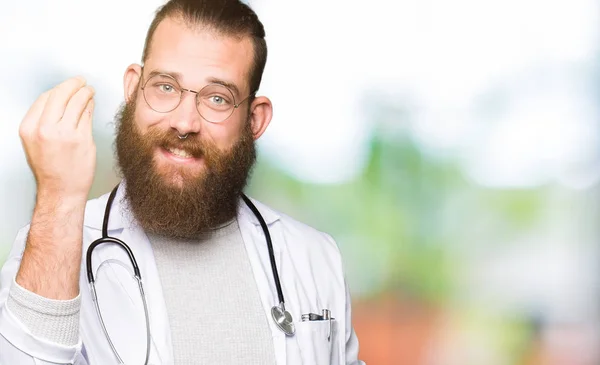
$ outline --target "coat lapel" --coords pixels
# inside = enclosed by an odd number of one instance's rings
[[[94,251],[92,259],[92,267],[95,273],[102,264],[101,278],[97,279],[97,289],[103,317],[112,340],[125,363],[143,363],[146,351],[146,327],[143,306],[136,281],[132,277],[133,269],[125,250],[114,244],[101,244]],[[109,219],[108,234],[121,240],[130,247],[139,266],[149,315],[151,342],[150,363],[173,364],[170,328],[160,280],[151,247],[146,235],[134,222],[124,201],[122,183],[114,200]],[[96,230],[98,239],[101,235],[104,209],[107,201],[108,194],[97,199],[86,211],[85,225]],[[101,332],[98,321],[94,321],[97,325],[97,330]]]
[[[123,198],[124,183],[122,183],[114,200],[108,225],[109,235],[119,238],[129,246],[134,254],[140,269],[149,311],[151,339],[151,363],[173,364],[173,357],[170,328],[161,284],[152,249],[145,233],[135,223]],[[279,303],[265,238],[258,220],[240,198],[238,214],[238,223],[259,292],[260,299],[272,333],[277,365],[285,365],[287,356],[286,345],[290,339],[274,324],[271,314],[271,307]],[[135,334],[124,330],[117,336],[125,340],[113,339],[119,353],[127,353],[123,360],[128,363],[127,358],[136,359],[145,354],[145,323],[143,323],[143,307],[139,298],[137,287],[132,289],[130,274],[121,268],[111,267],[110,272],[112,298],[119,298],[120,306],[104,315],[105,317],[121,312],[114,318],[124,322],[114,328],[124,329],[134,325],[139,328]],[[284,244],[284,237],[280,224],[276,224],[280,217],[277,213],[257,201],[253,201],[268,225],[272,238],[275,260],[282,284],[290,281],[285,279],[286,271],[294,269],[282,267],[282,248]],[[108,193],[98,199],[86,209],[85,225],[98,231],[99,238],[102,227],[104,209],[108,196]],[[94,271],[101,262],[108,260],[118,260],[130,266],[128,257],[122,249],[114,245],[100,245],[94,252]],[[143,346],[129,346],[126,336],[140,336],[140,332],[144,337]],[[299,309],[294,307],[294,301],[286,301],[286,309],[295,316],[293,320],[297,321],[296,314]],[[294,290],[283,285],[283,291],[286,298],[296,298]],[[138,318],[133,324],[133,318]]]
[[[241,199],[238,215],[238,222],[242,236],[251,265],[253,273],[259,292],[262,304],[272,335],[275,352],[276,361],[278,365],[285,365],[287,356],[286,349],[286,335],[277,327],[272,319],[271,312],[271,308],[279,302],[276,288],[269,257],[268,249],[263,231],[257,219]],[[256,201],[252,200],[265,220],[270,231],[276,265],[280,273],[281,263],[281,231],[279,225],[275,223],[279,218],[275,213]]]

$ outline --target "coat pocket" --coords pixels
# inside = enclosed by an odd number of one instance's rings
[[[303,365],[322,365],[337,364],[332,362],[333,358],[337,358],[337,356],[333,356],[333,350],[337,348],[335,341],[336,339],[336,322],[334,319],[330,320],[304,321],[296,322],[296,333]]]

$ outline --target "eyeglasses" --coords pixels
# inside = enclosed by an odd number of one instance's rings
[[[145,82],[141,88],[143,92],[144,99],[150,108],[159,113],[167,113],[176,109],[183,98],[184,91],[190,92],[195,94],[196,106],[198,112],[202,118],[211,123],[220,123],[228,119],[239,106],[255,94],[254,92],[238,103],[235,102],[235,98],[231,90],[226,86],[219,84],[209,84],[198,91],[182,88],[175,78],[167,74],[158,74],[151,77]]]

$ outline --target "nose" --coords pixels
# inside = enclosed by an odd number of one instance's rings
[[[170,127],[175,130],[180,135],[196,134],[200,132],[201,124],[201,117],[197,111],[196,100],[196,93],[192,91],[188,92],[184,91],[180,104],[172,113],[170,124]]]

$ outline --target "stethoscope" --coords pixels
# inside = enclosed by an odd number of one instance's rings
[[[92,297],[99,320],[106,338],[114,354],[117,358],[120,364],[125,364],[118,353],[107,331],[98,303],[98,297],[96,292],[94,275],[92,269],[92,255],[94,248],[103,243],[110,243],[117,244],[126,251],[134,271],[134,277],[137,281],[144,308],[145,316],[147,340],[146,343],[146,358],[144,364],[148,364],[150,352],[150,342],[151,340],[148,309],[143,288],[141,274],[134,255],[129,246],[121,240],[117,238],[108,236],[108,223],[112,204],[117,192],[119,184],[112,191],[108,199],[105,210],[102,229],[102,237],[94,241],[89,247],[86,254],[86,261],[87,275]],[[256,207],[246,195],[242,194],[241,197],[259,221],[267,243],[270,261],[278,296],[279,303],[271,308],[272,319],[279,329],[289,336],[295,335],[295,328],[291,314],[285,310],[285,305],[284,298],[278,273],[274,256],[274,252],[270,234],[267,226],[262,216]],[[108,260],[100,264],[99,269],[103,264],[113,261]]]

